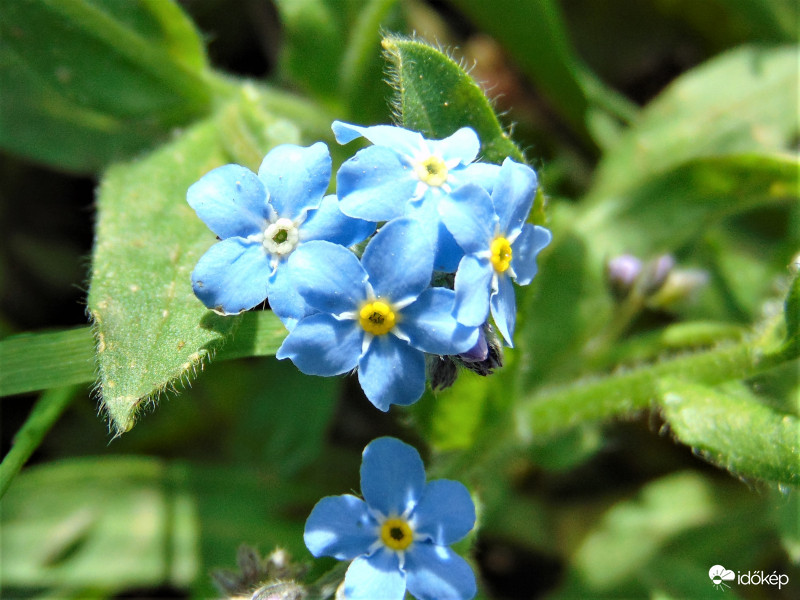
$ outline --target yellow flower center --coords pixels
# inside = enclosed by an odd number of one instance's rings
[[[392,310],[389,305],[384,302],[378,300],[364,304],[359,312],[359,320],[360,324],[365,331],[374,335],[383,335],[390,331],[394,326],[396,321],[395,314]]]
[[[432,155],[415,165],[415,172],[419,180],[430,186],[438,187],[442,185],[446,182],[448,175],[448,170],[444,160],[440,157]]]
[[[490,260],[495,270],[500,273],[504,272],[509,268],[512,258],[512,250],[511,245],[505,237],[498,237],[491,242],[490,251],[491,253]]]
[[[404,519],[398,518],[389,518],[382,524],[380,533],[382,542],[388,547],[393,550],[401,551],[407,549],[412,542],[414,537],[412,529]]]

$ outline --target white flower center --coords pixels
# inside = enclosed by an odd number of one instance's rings
[[[268,225],[264,233],[263,245],[268,253],[281,257],[288,255],[297,247],[299,240],[299,230],[292,220],[285,218],[280,218],[276,221]]]

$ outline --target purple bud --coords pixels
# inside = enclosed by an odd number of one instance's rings
[[[630,291],[634,283],[642,270],[642,264],[641,260],[634,256],[629,254],[625,254],[612,258],[607,262],[606,269],[607,280],[613,294],[618,298],[624,298]]]
[[[461,360],[465,362],[478,362],[483,361],[487,358],[489,351],[488,344],[482,327],[479,331],[479,336],[475,345],[468,351],[458,355]]]

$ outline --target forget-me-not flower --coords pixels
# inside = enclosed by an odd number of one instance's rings
[[[473,347],[478,339],[478,328],[460,325],[452,315],[455,293],[450,289],[430,287],[433,265],[432,247],[424,239],[422,227],[416,219],[406,217],[391,221],[382,227],[365,248],[361,261],[346,248],[322,241],[308,242],[294,252],[289,260],[293,280],[300,295],[315,312],[299,321],[276,353],[277,359],[290,358],[303,373],[314,375],[331,376],[345,373],[357,367],[359,381],[368,399],[380,410],[386,411],[391,404],[408,405],[418,400],[424,391],[426,377],[424,352],[445,355],[463,352]]]
[[[257,175],[242,165],[229,164],[212,170],[191,186],[186,194],[188,202],[206,224],[221,240],[202,256],[191,275],[194,292],[206,306],[222,314],[236,314],[260,304],[268,297],[273,311],[290,327],[308,312],[308,308],[293,287],[288,270],[288,258],[304,241],[321,239],[344,245],[359,243],[375,230],[374,224],[342,215],[335,196],[323,197],[331,178],[331,159],[326,145],[320,142],[308,147],[285,144],[275,148],[264,158]]]
[[[438,201],[463,184],[476,183],[491,191],[494,179],[500,169],[498,165],[474,162],[480,149],[480,142],[474,130],[465,126],[443,140],[427,140],[420,133],[395,126],[383,125],[365,127],[334,121],[332,128],[338,142],[344,144],[362,136],[374,144],[361,150],[343,164],[337,174],[337,190],[343,212],[353,217],[379,222],[414,213],[426,226],[426,235],[435,245],[435,269],[443,271],[454,271],[463,253],[441,222],[437,209]]]
[[[490,312],[506,343],[511,347],[516,317],[515,295],[512,279],[519,285],[528,285],[537,272],[536,255],[551,241],[551,233],[545,228],[525,223],[532,206],[537,187],[536,174],[531,168],[507,158],[502,165],[491,196],[482,188],[476,185],[464,185],[440,202],[439,208],[443,221],[465,253],[458,266],[455,278],[455,316],[462,324],[474,326],[482,324]]]
[[[406,590],[418,600],[468,600],[476,594],[476,584],[473,572],[466,561],[448,547],[465,537],[475,524],[475,508],[468,491],[461,483],[450,480],[426,481],[424,467],[417,450],[395,438],[385,437],[373,441],[364,449],[361,470],[361,489],[364,500],[352,495],[325,497],[317,503],[306,523],[304,536],[305,544],[315,557],[331,556],[340,560],[352,560],[344,579],[344,596],[349,600],[403,600]]]

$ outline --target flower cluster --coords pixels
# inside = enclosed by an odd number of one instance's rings
[[[290,358],[303,373],[324,376],[338,375],[357,369],[358,379],[368,399],[381,410],[418,401],[426,384],[426,356],[458,357],[465,363],[485,363],[474,370],[486,375],[497,362],[486,339],[490,316],[506,344],[512,345],[516,315],[514,285],[527,285],[536,273],[536,254],[551,241],[548,229],[526,223],[538,185],[534,170],[507,158],[501,166],[476,161],[481,143],[472,128],[462,128],[444,140],[428,140],[418,133],[389,125],[363,127],[334,121],[333,133],[342,145],[361,137],[373,143],[343,163],[336,175],[336,195],[325,195],[331,176],[331,158],[323,142],[307,147],[280,145],[266,156],[257,174],[235,164],[214,169],[189,188],[188,202],[220,240],[199,261],[191,277],[195,294],[207,306],[222,314],[235,314],[266,301],[290,331],[276,355],[279,359]]]
[[[416,450],[394,438],[385,437],[374,440],[364,449],[361,470],[361,489],[364,500],[352,495],[325,497],[316,504],[305,525],[304,541],[314,557],[329,556],[342,560],[352,560],[344,580],[344,597],[348,600],[403,600],[406,590],[420,600],[467,600],[476,594],[475,578],[468,563],[448,547],[472,531],[476,517],[474,504],[467,490],[461,483],[450,480],[426,481],[424,466]]]

